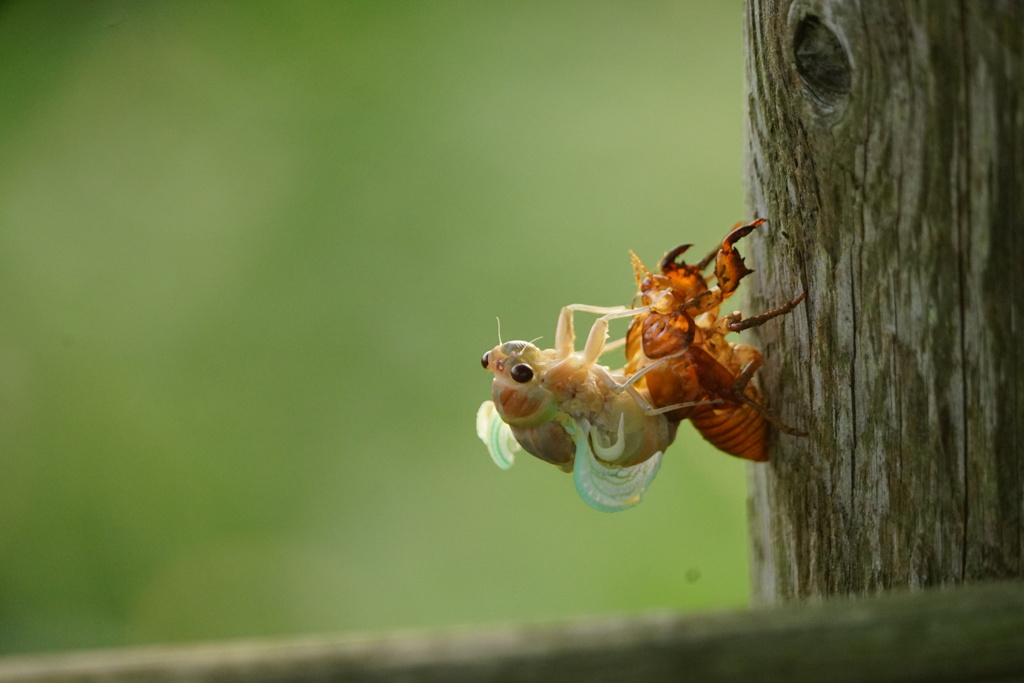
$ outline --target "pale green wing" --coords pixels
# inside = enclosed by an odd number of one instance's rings
[[[476,424],[477,434],[486,446],[493,461],[502,469],[509,469],[514,464],[514,453],[522,448],[511,432],[510,427],[500,418],[492,401],[488,400],[482,403],[477,414]]]
[[[648,485],[657,473],[661,463],[661,452],[656,453],[645,462],[629,467],[619,467],[603,463],[594,456],[587,437],[587,430],[579,428],[579,425],[573,425],[574,429],[569,430],[576,442],[577,448],[574,466],[574,478],[577,490],[582,499],[596,509],[605,512],[614,512],[626,509],[639,503]]]

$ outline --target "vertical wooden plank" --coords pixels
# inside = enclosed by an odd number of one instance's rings
[[[1019,170],[1024,133],[1021,95],[1024,7],[1018,3],[841,2],[837,0],[747,1],[748,171],[750,215],[767,216],[771,226],[754,246],[754,313],[807,290],[809,297],[802,311],[756,331],[767,354],[760,382],[783,419],[811,431],[807,440],[778,439],[768,468],[751,468],[754,593],[761,602],[1022,575],[1021,539],[1024,353],[1019,338],[1024,291],[1015,269],[1024,257],[1019,231],[1024,183]]]
[[[963,38],[965,49],[967,165],[963,176],[967,197],[964,312],[965,318],[966,397],[968,410],[968,482],[965,575],[971,577],[1022,575],[1024,562],[1024,385],[1024,237],[1024,15],[1022,4],[1003,2],[1000,12],[987,11],[983,3],[964,3]]]

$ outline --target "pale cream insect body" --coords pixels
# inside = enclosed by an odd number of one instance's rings
[[[645,390],[633,386],[643,373],[627,377],[620,371],[612,371],[597,362],[602,353],[612,347],[606,344],[610,319],[638,315],[639,310],[572,305],[563,308],[559,318],[554,349],[542,350],[528,341],[503,342],[482,356],[482,366],[493,372],[492,401],[485,401],[478,412],[477,430],[495,462],[502,468],[510,467],[519,447],[566,472],[573,472],[578,492],[587,503],[602,511],[615,511],[636,505],[660,466],[661,455],[675,438],[677,423],[663,416],[667,409],[653,409]],[[583,351],[574,350],[573,314],[576,310],[601,314],[593,326]]]

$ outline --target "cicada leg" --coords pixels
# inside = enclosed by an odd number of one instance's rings
[[[762,365],[763,361],[759,353],[755,358],[748,362],[741,370],[733,386],[733,394],[735,398],[750,406],[762,415],[778,429],[783,432],[795,436],[807,436],[807,433],[787,425],[783,422],[759,400],[750,396],[746,390],[749,383],[757,369]]]
[[[641,315],[649,310],[644,307],[634,309],[622,306],[610,307],[593,306],[584,304],[572,304],[562,308],[556,330],[556,351],[558,359],[567,358],[575,352],[575,342],[573,314],[577,311],[601,315],[593,324],[583,350],[581,362],[586,365],[594,364],[603,353],[612,348],[616,348],[626,342],[618,341],[608,345],[607,340],[610,320]]]
[[[622,347],[627,343],[627,337],[623,337],[612,341],[606,342],[601,352],[603,356],[603,354],[616,350]]]
[[[686,352],[681,351],[675,354],[658,359],[636,372],[629,375],[623,382],[619,382],[602,368],[598,365],[595,369],[611,391],[615,393],[627,391],[646,416],[652,417],[680,410],[685,410],[701,406],[711,406],[724,403],[724,399],[718,398],[710,398],[688,401],[683,401],[659,407],[652,403],[649,397],[637,388],[638,382],[649,373],[657,374],[666,371],[671,373],[672,363]],[[681,416],[671,416],[677,423]]]
[[[758,219],[750,223],[734,228],[726,237],[716,255],[716,262],[715,273],[717,284],[721,291],[723,299],[731,295],[737,288],[742,278],[753,271],[747,268],[741,255],[734,245],[740,239],[746,236],[757,227],[765,223],[767,219]]]
[[[742,319],[739,313],[734,313],[726,317],[726,326],[729,331],[737,332],[761,325],[775,317],[786,314],[793,310],[796,306],[806,298],[807,293],[805,292],[794,299],[776,308],[761,314]]]
[[[758,219],[748,224],[737,224],[726,237],[718,248],[711,252],[692,268],[696,273],[702,273],[715,260],[715,277],[717,282],[715,286],[698,291],[682,306],[695,316],[715,309],[735,292],[744,276],[754,272],[747,268],[741,255],[735,247],[735,243],[766,222],[766,219]]]
[[[655,370],[668,361],[670,357],[657,360],[638,371],[628,375],[622,382],[617,381],[603,366],[594,366],[592,371],[599,376],[612,393],[628,392],[647,415],[656,415],[666,411],[654,408],[648,399],[636,389],[637,383],[648,373]]]

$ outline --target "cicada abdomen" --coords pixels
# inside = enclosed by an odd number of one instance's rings
[[[731,455],[753,461],[767,461],[768,457],[766,448],[767,424],[764,416],[750,404],[728,404],[723,406],[713,405],[699,406],[694,408],[689,417],[694,426],[706,440],[719,449]],[[748,387],[747,394],[755,401],[761,401],[753,387]]]

